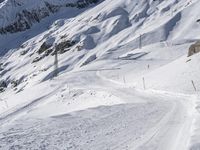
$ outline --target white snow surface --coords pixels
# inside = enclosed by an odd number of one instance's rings
[[[64,8],[35,24],[28,30],[22,32],[5,34],[0,35],[0,80],[8,82],[8,87],[0,95],[0,149],[5,150],[13,149],[74,150],[200,150],[200,103],[199,99],[200,83],[200,53],[187,58],[188,50],[191,44],[200,39],[200,23],[196,21],[200,18],[200,0],[105,0],[100,3],[95,4],[84,9]],[[36,0],[16,0],[22,5],[12,10],[11,0],[6,0],[0,4],[0,27],[12,23],[16,13],[22,9],[32,9],[43,7],[44,1]],[[58,69],[59,73],[57,77],[53,77],[54,71],[54,56],[49,55],[37,62],[33,63],[34,58],[41,56],[36,52],[44,42],[51,44],[53,49],[56,44],[67,40],[76,41],[75,45],[67,49],[65,53],[58,55]],[[62,4],[69,0],[45,0],[52,4]],[[11,81],[20,81],[18,86],[13,88]]]

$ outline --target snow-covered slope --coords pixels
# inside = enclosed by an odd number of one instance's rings
[[[71,70],[78,70],[87,67],[88,63],[102,60],[109,61],[113,59],[121,58],[121,55],[131,53],[132,56],[136,53],[146,54],[140,58],[143,59],[155,59],[163,62],[156,63],[162,66],[169,63],[186,54],[190,45],[195,39],[199,39],[199,34],[195,34],[200,30],[199,25],[196,21],[200,15],[198,10],[199,2],[197,1],[192,1],[193,3],[184,0],[180,1],[125,1],[118,0],[116,1],[106,1],[98,5],[98,7],[90,8],[86,11],[81,13],[77,10],[70,11],[70,13],[79,12],[80,14],[75,17],[56,20],[48,29],[40,29],[40,24],[37,25],[25,32],[6,35],[1,35],[1,49],[2,53],[9,50],[10,56],[7,62],[2,62],[5,64],[9,63],[2,72],[3,76],[2,77],[6,80],[17,80],[22,78],[29,78],[33,74],[38,74],[39,82],[47,79],[51,74],[53,67],[53,63],[54,57],[50,56],[45,56],[49,53],[53,53],[53,49],[56,42],[58,46],[62,42],[70,41],[75,43],[67,49],[64,53],[59,56],[61,71],[67,72]],[[42,53],[38,53],[41,46],[45,44],[49,45],[47,54]],[[137,50],[139,44],[140,36],[141,34],[141,44],[143,48],[142,50]],[[42,28],[46,25],[46,20],[50,19],[50,16],[41,23]],[[192,17],[189,16],[192,11],[193,13]],[[10,71],[5,71],[11,69],[9,68],[14,68]],[[43,69],[48,71],[41,72]],[[13,41],[9,44],[7,42],[9,41]],[[40,62],[32,63],[38,60]],[[152,69],[154,70],[158,67]]]
[[[29,0],[24,1],[22,0],[6,0],[0,4],[0,15],[1,13],[0,20],[0,32],[1,34],[12,33],[23,31],[31,28],[31,27],[34,23],[39,22],[44,18],[45,18],[61,10],[71,10],[70,13],[73,13],[73,9],[77,9],[75,8],[82,9],[88,7],[93,4],[100,2],[99,0],[87,0],[83,1],[73,0],[75,1],[69,0],[61,0],[57,1],[51,0],[47,0],[43,1],[39,0],[35,1]]]
[[[0,94],[0,124],[5,125],[8,120],[15,120],[10,126],[6,126],[5,132],[17,124],[30,127],[33,119],[33,124],[38,124],[37,119],[42,119],[41,124],[54,121],[58,118],[68,119],[75,123],[80,119],[80,129],[73,128],[73,123],[67,129],[62,125],[63,130],[55,130],[55,132],[64,132],[64,130],[77,130],[74,132],[70,132],[72,143],[63,143],[61,149],[66,146],[76,150],[76,146],[81,149],[107,149],[150,149],[178,149],[185,150],[194,142],[198,150],[198,139],[190,143],[193,129],[198,127],[194,122],[195,106],[198,106],[197,97],[200,88],[199,69],[200,54],[187,57],[188,50],[191,44],[200,39],[200,13],[199,9],[200,1],[196,0],[106,0],[102,1],[50,0],[6,0],[0,4],[0,56],[0,80],[5,86]],[[82,131],[81,125],[86,130],[84,134],[90,139],[78,141],[74,136]],[[134,128],[130,128],[127,124],[139,118],[130,118],[136,114],[140,114],[143,120],[136,123]],[[111,120],[109,125],[105,123],[112,118],[117,125],[126,114],[129,114],[120,127],[115,127]],[[55,50],[58,50],[58,69],[59,75],[55,78]],[[8,149],[17,143],[8,144],[9,137],[0,144]],[[103,124],[94,127],[96,130],[90,131],[90,125],[100,124],[95,118],[97,115]],[[176,127],[168,126],[170,122],[175,122]],[[25,116],[30,123],[22,123]],[[20,146],[24,148],[29,146],[22,142]],[[34,141],[37,137],[29,136],[30,140]],[[100,132],[101,128],[109,128],[108,130]],[[37,128],[33,128],[36,134],[40,132]],[[101,111],[108,114],[107,119]],[[115,145],[125,137],[121,144]],[[44,130],[50,130],[47,124]],[[95,137],[96,131],[101,137]],[[136,132],[141,125],[141,132]],[[194,137],[198,137],[198,132],[195,132]],[[53,148],[52,143],[47,148]],[[49,135],[56,135],[52,131]],[[89,122],[83,117],[89,118]],[[171,145],[164,148],[163,145]],[[3,132],[0,137],[4,138]],[[61,116],[67,113],[68,116]],[[39,141],[39,146],[43,141]],[[184,144],[180,145],[181,140]],[[176,136],[174,133],[179,132]],[[127,132],[131,130],[131,134]],[[37,144],[34,148],[38,148]]]

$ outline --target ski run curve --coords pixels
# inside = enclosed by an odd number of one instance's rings
[[[21,108],[20,107],[14,116],[14,112],[0,119],[1,124],[0,139],[0,149],[50,149],[95,150],[121,150],[125,149],[136,150],[184,150],[188,149],[194,119],[192,110],[193,111],[194,106],[188,101],[191,100],[191,96],[150,90],[145,91],[122,85],[107,78],[102,76],[100,71],[89,73],[98,81],[102,83],[97,87],[90,87],[94,92],[102,91],[106,91],[125,100],[123,103],[115,104],[114,105],[93,107],[77,111],[73,111],[65,114],[58,114],[43,118],[38,118],[34,117],[34,112],[37,111],[36,106],[31,103]],[[85,79],[83,73],[76,73],[82,78],[83,84]],[[11,121],[13,123],[4,126],[6,119]],[[132,99],[142,99],[144,102],[136,102]],[[19,117],[20,112],[24,114]]]

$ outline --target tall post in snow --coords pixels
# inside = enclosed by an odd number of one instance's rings
[[[197,91],[197,89],[195,85],[193,80],[191,80],[194,90],[195,91]]]

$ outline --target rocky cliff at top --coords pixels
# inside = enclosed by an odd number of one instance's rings
[[[99,0],[55,0],[57,1],[51,0],[4,0],[0,5],[0,34],[11,33],[13,33],[30,29],[33,24],[39,22],[44,18],[51,15],[53,13],[57,12],[61,9],[73,8],[77,8],[81,9],[87,7],[92,4],[99,2]]]

